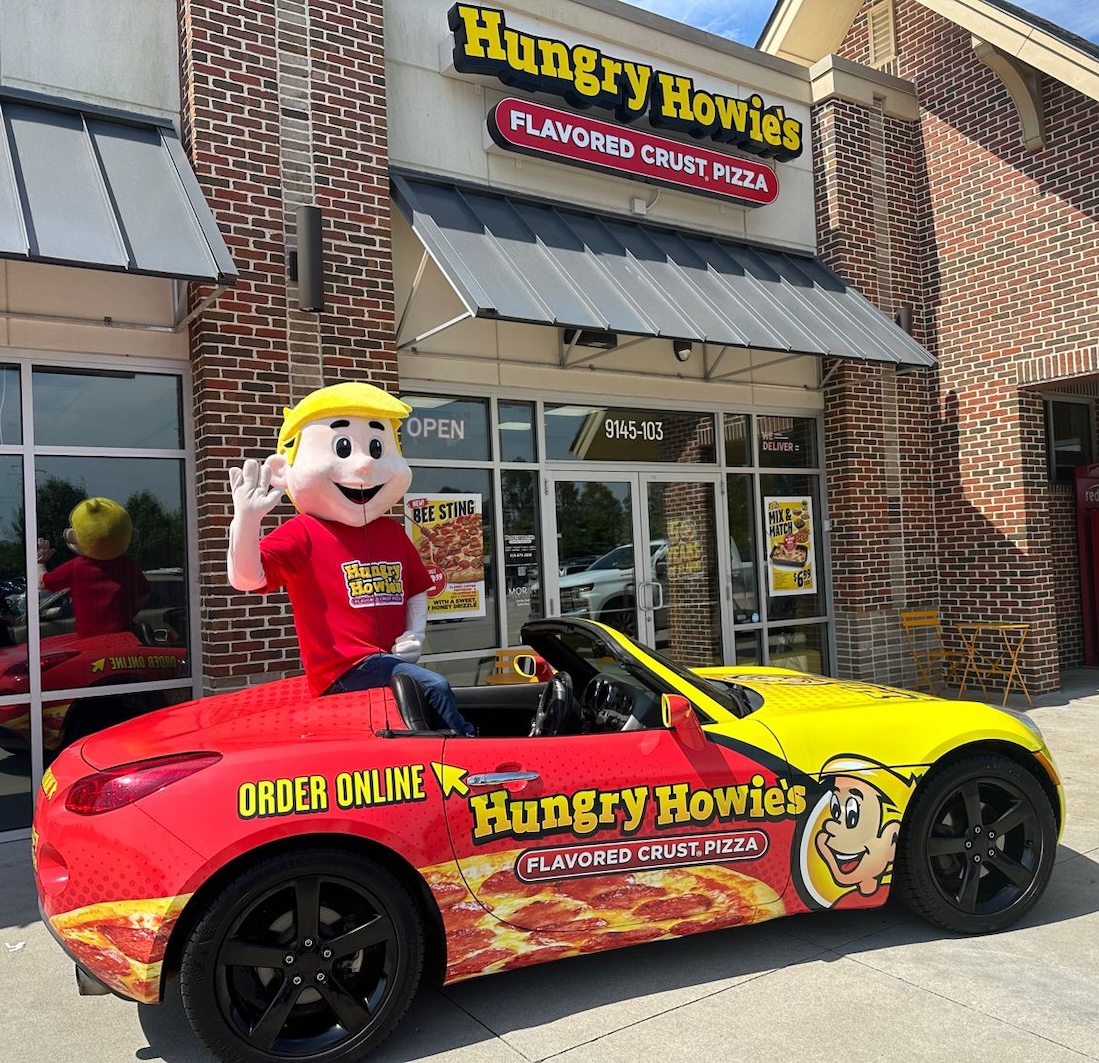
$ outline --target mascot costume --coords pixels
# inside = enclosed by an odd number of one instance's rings
[[[44,565],[55,553],[48,539],[38,539],[39,586],[50,592],[70,588],[76,635],[81,638],[132,631],[135,616],[149,598],[149,585],[139,565],[131,558],[124,555],[134,536],[131,520],[125,509],[109,498],[93,497],[81,501],[71,512],[63,540],[76,557],[47,572]]]
[[[433,583],[417,551],[399,523],[384,514],[401,501],[413,476],[399,449],[396,428],[412,409],[376,386],[343,382],[313,392],[285,413],[276,451],[261,464],[252,458],[228,474],[235,507],[229,533],[228,580],[235,589],[268,593],[285,587],[290,597],[306,677],[313,695],[385,687],[394,674],[408,674],[417,681],[440,726],[471,736],[474,728],[458,713],[452,690],[444,677],[417,665],[426,632],[427,592]],[[286,491],[299,513],[261,539],[261,523]]]

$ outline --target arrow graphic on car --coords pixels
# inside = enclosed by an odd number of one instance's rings
[[[431,762],[431,768],[436,776],[445,798],[456,792],[461,796],[468,796],[469,788],[463,780],[467,773],[466,769],[456,767],[436,762]]]

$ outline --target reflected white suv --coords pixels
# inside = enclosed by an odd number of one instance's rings
[[[589,617],[629,634],[636,633],[634,562],[634,548],[632,544],[625,544],[614,549],[595,560],[586,569],[559,577],[560,611],[562,615],[580,615]],[[653,540],[650,545],[654,571],[666,554],[667,546],[665,540]]]

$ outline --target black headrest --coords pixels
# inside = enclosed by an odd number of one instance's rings
[[[434,729],[433,717],[426,703],[422,690],[417,682],[410,675],[397,673],[391,677],[389,686],[393,693],[398,710],[405,725],[410,731],[424,731]]]

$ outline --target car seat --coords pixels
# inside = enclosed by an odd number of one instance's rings
[[[397,673],[391,677],[389,685],[394,697],[400,717],[409,731],[428,731],[436,729],[437,725],[433,722],[434,715],[427,704],[421,687],[410,675]]]

